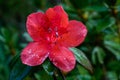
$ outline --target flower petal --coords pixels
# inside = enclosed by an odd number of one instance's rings
[[[49,51],[48,53],[47,46],[45,44],[36,42],[32,42],[30,43],[25,47],[27,48],[24,48],[21,54],[21,57],[22,63],[30,66],[34,66],[42,64],[44,60],[48,57]]]
[[[61,27],[59,28],[63,27],[63,28],[67,27],[68,23],[68,16],[64,10],[63,10],[62,6],[56,6],[53,8],[49,8],[46,12],[46,14],[49,20],[51,25],[50,26],[51,28],[58,27],[58,28]]]
[[[87,34],[87,30],[84,24],[78,21],[74,20],[70,21],[68,26],[67,29],[68,32],[62,35],[62,38],[60,39],[60,43],[62,43],[62,44],[70,47],[74,47],[77,46],[83,42]]]
[[[45,33],[46,35],[44,27],[45,28],[48,24],[47,25],[47,20],[46,16],[42,13],[41,12],[38,12],[30,14],[27,18],[26,27],[27,25],[27,30],[30,35],[33,39],[35,41],[39,41],[44,39],[45,37]]]
[[[54,63],[53,64],[61,70],[65,72],[69,72],[70,71],[75,67],[75,62],[76,64],[75,58],[73,54],[69,49],[65,47],[60,47],[62,46],[59,47],[55,46],[49,55],[50,60]]]

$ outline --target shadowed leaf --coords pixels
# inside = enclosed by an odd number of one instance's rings
[[[24,77],[28,74],[32,67],[28,66],[22,64],[20,59],[17,59],[13,65],[12,68],[11,73],[9,77],[9,80],[23,80]],[[14,61],[14,60],[13,59],[13,61]]]

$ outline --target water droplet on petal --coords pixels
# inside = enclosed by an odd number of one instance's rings
[[[56,37],[58,37],[59,36],[58,32],[55,32]]]
[[[52,59],[53,63],[55,60],[56,59]]]
[[[56,64],[58,63],[54,62],[55,65],[58,65]]]
[[[32,52],[32,50],[30,49],[27,51],[30,55]]]
[[[84,38],[86,35],[87,30],[85,29],[82,31],[83,33]]]
[[[66,58],[62,58],[65,60],[66,60]]]
[[[56,32],[58,31],[58,27],[56,26],[54,29],[55,33]]]
[[[48,28],[48,32],[51,33],[52,29],[50,28]]]

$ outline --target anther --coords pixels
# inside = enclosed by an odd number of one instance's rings
[[[55,32],[56,37],[58,37],[59,36],[58,32]]]
[[[51,33],[52,29],[50,28],[48,28],[48,32]]]

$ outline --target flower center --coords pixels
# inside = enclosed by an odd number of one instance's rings
[[[57,26],[53,28],[50,28],[49,26],[48,31],[48,35],[47,40],[51,43],[55,43],[56,44],[58,40],[60,37],[60,36]]]

